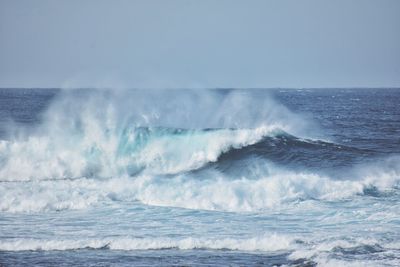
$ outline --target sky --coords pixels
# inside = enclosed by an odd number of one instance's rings
[[[337,87],[400,87],[400,0],[394,0],[222,0],[125,0],[34,0],[0,0],[0,87],[103,87],[156,88],[282,88]]]

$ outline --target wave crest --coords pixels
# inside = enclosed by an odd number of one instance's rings
[[[20,141],[0,141],[0,157],[1,161],[0,180],[5,181],[15,181],[41,179],[56,179],[86,177],[94,177],[101,178],[129,175],[136,175],[143,171],[148,174],[174,174],[190,171],[201,167],[208,163],[217,161],[221,154],[233,148],[238,149],[258,142],[268,135],[274,134],[279,128],[273,126],[269,127],[264,126],[254,129],[242,129],[234,130],[230,129],[210,130],[205,131],[161,128],[141,128],[132,127],[123,129],[120,133],[112,133],[95,130],[97,137],[89,138],[92,134],[81,136],[71,136],[70,139],[74,140],[74,145],[69,142],[61,142],[50,137],[30,137],[26,140]]]

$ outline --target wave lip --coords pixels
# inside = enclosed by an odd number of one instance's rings
[[[191,130],[160,128],[129,127],[112,133],[93,127],[94,133],[86,133],[82,136],[72,132],[68,141],[50,136],[32,136],[26,140],[0,141],[0,181],[19,181],[89,177],[106,178],[120,176],[126,174],[133,176],[143,172],[153,174],[174,174],[197,169],[208,163],[217,161],[220,155],[232,149],[237,149],[257,143],[266,136],[275,134],[280,131],[278,126],[273,125],[268,127],[264,125],[254,129],[241,129]],[[75,144],[71,145],[71,138],[75,139]]]
[[[161,175],[174,175],[199,169],[212,164],[223,171],[235,165],[237,160],[245,160],[251,157],[265,158],[283,165],[298,164],[302,166],[325,164],[336,166],[332,161],[344,162],[349,161],[351,157],[363,155],[368,152],[325,142],[298,138],[284,131],[281,125],[266,125],[255,128],[247,129],[176,129],[161,127],[127,127],[110,132],[99,127],[90,127],[92,132],[78,133],[70,133],[76,144],[72,145],[70,140],[59,139],[52,136],[31,136],[26,140],[0,141],[0,181],[27,181],[32,180],[71,179],[85,177],[108,178],[126,175],[135,176],[140,174]],[[324,159],[317,161],[311,160],[316,154]],[[340,155],[343,159],[338,161]]]

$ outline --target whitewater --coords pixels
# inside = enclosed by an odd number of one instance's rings
[[[200,90],[38,89],[0,89],[0,266],[58,266],[144,266],[155,265],[178,266],[399,266],[400,259],[400,89],[313,89],[292,90],[220,89]]]

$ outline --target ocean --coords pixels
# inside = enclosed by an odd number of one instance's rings
[[[177,90],[0,89],[0,266],[400,266],[400,89],[243,89]]]

